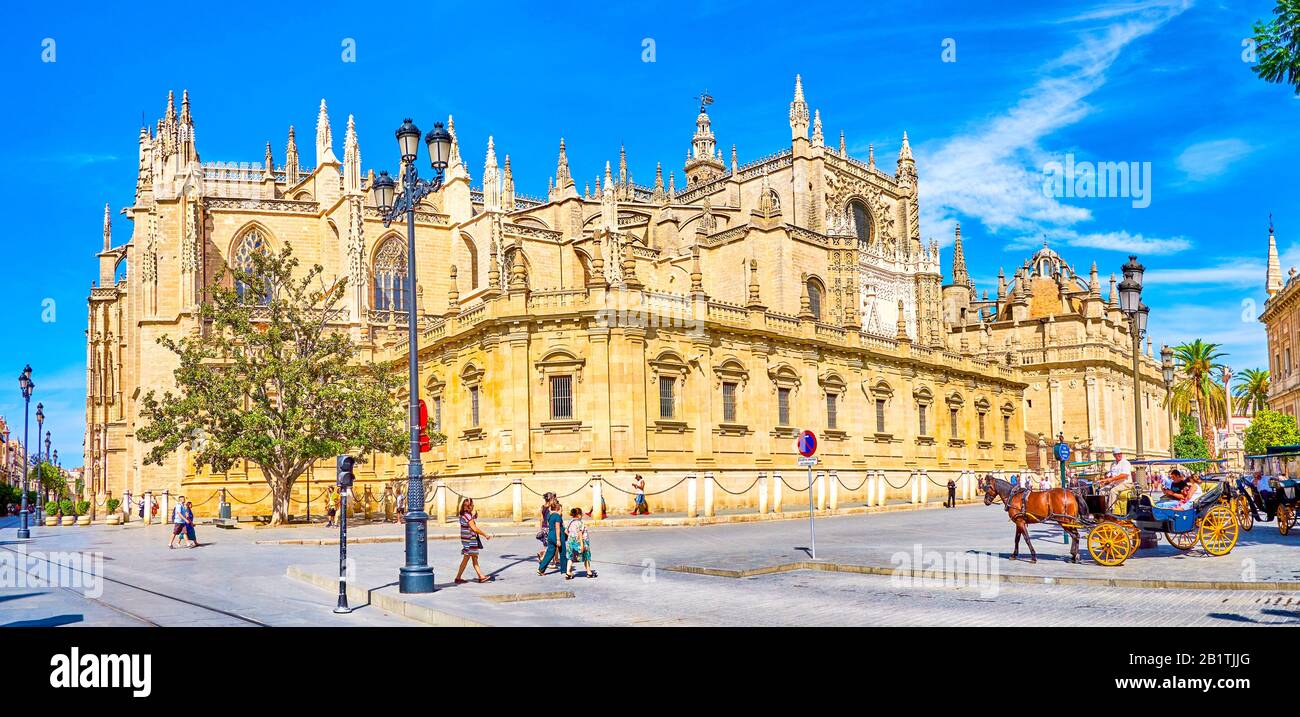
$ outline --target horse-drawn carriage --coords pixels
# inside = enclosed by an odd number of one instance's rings
[[[1296,477],[1296,462],[1300,455],[1300,445],[1270,447],[1266,454],[1246,456],[1249,463],[1248,477],[1260,473],[1262,478],[1258,485],[1253,479],[1243,480],[1240,490],[1250,505],[1252,517],[1263,522],[1275,520],[1280,534],[1285,535],[1290,533],[1300,519],[1300,481]]]
[[[1142,488],[1133,488],[1122,496],[1126,505],[1122,513],[1115,512],[1109,494],[1092,481],[1076,480],[1071,488],[1056,488],[1049,491],[1032,491],[1014,488],[1002,480],[980,481],[987,506],[998,500],[1006,505],[1009,517],[1017,530],[1012,560],[1018,558],[1020,536],[1024,536],[1031,553],[1031,560],[1036,561],[1036,556],[1026,525],[1032,523],[1057,522],[1072,539],[1071,558],[1078,563],[1080,532],[1086,529],[1088,553],[1102,566],[1119,566],[1138,550],[1142,531],[1162,533],[1170,544],[1183,552],[1200,544],[1209,555],[1219,556],[1228,554],[1236,544],[1241,528],[1242,494],[1235,490],[1235,475],[1215,472],[1202,478],[1203,491],[1186,509],[1177,510],[1158,506]],[[1173,459],[1161,462],[1169,465],[1205,462]]]

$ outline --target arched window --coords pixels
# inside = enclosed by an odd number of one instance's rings
[[[374,309],[382,311],[386,310],[401,311],[405,309],[405,301],[408,289],[408,281],[406,248],[403,242],[395,238],[385,240],[376,254],[373,265]]]
[[[824,291],[820,282],[814,278],[810,278],[807,282],[807,290],[809,298],[809,306],[814,319],[819,320],[822,318],[821,308]]]
[[[114,271],[114,283],[121,283],[127,279],[128,271],[128,263],[126,259],[122,258],[116,263]]]
[[[860,246],[865,247],[870,245],[872,237],[872,224],[870,211],[864,202],[855,199],[850,202],[849,207],[855,232]]]
[[[254,228],[247,231],[238,243],[235,251],[233,264],[235,269],[246,274],[253,274],[256,270],[253,257],[266,251],[268,246],[259,229]],[[236,293],[242,301],[264,305],[270,303],[270,289],[269,282],[263,282],[261,287],[251,285],[240,279],[236,279]]]
[[[461,236],[468,256],[468,260],[470,277],[470,290],[477,289],[480,283],[479,274],[479,264],[477,247],[472,237],[462,232]]]

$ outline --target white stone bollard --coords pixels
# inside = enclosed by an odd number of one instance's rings
[[[596,522],[601,520],[602,491],[603,487],[603,479],[598,475],[592,477],[591,481],[592,493],[592,520]]]
[[[687,518],[694,518],[698,516],[697,501],[697,480],[695,474],[691,473],[687,477],[686,481],[687,485]]]
[[[447,515],[446,492],[445,481],[439,479],[434,482],[435,510],[436,522],[440,527],[446,523]],[[407,511],[417,510],[420,506],[412,507],[408,500]]]
[[[761,471],[758,475],[757,485],[758,491],[758,514],[765,515],[768,511],[768,487],[765,473]]]
[[[703,495],[704,493],[704,517],[714,517],[715,513],[715,480],[714,475],[711,471],[704,474]]]
[[[773,472],[771,477],[772,493],[772,512],[778,514],[782,513],[782,492],[783,484],[779,473]]]
[[[518,523],[522,522],[523,508],[522,483],[522,479],[517,478],[512,481],[512,518],[513,522]]]
[[[919,483],[920,489],[920,503],[923,504],[927,503],[930,482],[927,469],[923,468],[920,471]]]
[[[825,510],[826,506],[826,474],[823,472],[818,472],[815,474],[816,490],[816,504],[817,510]]]
[[[838,493],[839,481],[837,472],[831,472],[829,475],[829,508],[832,512],[838,509],[839,496]]]
[[[172,521],[171,511],[172,505],[169,488],[168,490],[164,490],[160,504],[159,513],[160,523],[164,525],[169,525]]]
[[[919,502],[920,494],[920,487],[918,481],[919,473],[914,470],[909,475],[909,480],[911,492],[910,497],[910,504],[916,504]]]

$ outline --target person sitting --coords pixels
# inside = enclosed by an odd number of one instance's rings
[[[1165,499],[1155,503],[1157,508],[1172,510],[1185,510],[1191,506],[1195,495],[1200,495],[1194,487],[1195,479],[1185,480],[1179,471],[1175,469],[1171,473],[1167,483],[1162,489],[1162,494]]]

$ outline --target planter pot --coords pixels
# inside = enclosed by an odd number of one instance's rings
[[[48,527],[54,527],[60,524],[59,517],[55,516],[45,518],[44,524]]]
[[[70,526],[75,525],[77,519],[76,516],[63,516],[61,520],[61,525],[66,526]]]
[[[81,526],[87,526],[91,525],[92,520],[90,515],[86,514],[77,517],[76,521],[76,525]]]
[[[117,514],[110,516],[107,520],[107,524],[112,525],[122,525],[122,517]]]

